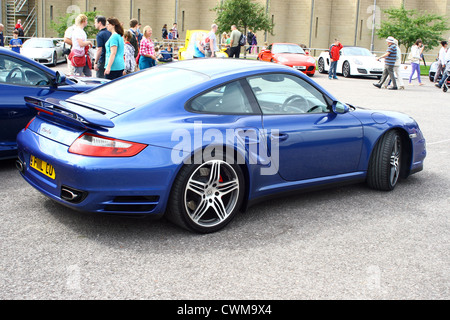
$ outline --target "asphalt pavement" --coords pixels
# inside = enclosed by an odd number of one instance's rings
[[[450,298],[450,222],[449,218],[450,192],[450,93],[444,93],[424,78],[425,87],[415,84],[397,92],[372,87],[373,79],[356,78],[332,80],[318,73],[313,78],[341,101],[369,108],[404,112],[416,119],[426,137],[428,154],[423,171],[400,183],[393,192],[374,191],[361,184],[286,197],[262,203],[239,215],[222,232],[206,235],[189,233],[163,220],[133,219],[75,212],[47,199],[23,180],[15,168],[13,161],[0,161],[0,299],[123,299],[180,300],[263,299],[286,300],[309,299],[421,299],[446,300]]]

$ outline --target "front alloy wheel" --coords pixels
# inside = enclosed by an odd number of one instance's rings
[[[325,67],[323,58],[320,58],[318,62],[318,69],[319,73],[325,73]]]
[[[244,181],[242,172],[239,166],[230,164],[223,160],[210,160],[198,165],[187,165],[183,167],[174,184],[172,195],[169,206],[168,218],[180,226],[193,231],[204,233],[214,232],[219,230],[229,223],[240,208],[242,202],[244,187]]]
[[[351,76],[350,69],[350,65],[348,61],[345,61],[343,65],[343,67],[342,72],[343,76],[347,78]]]
[[[389,131],[379,141],[373,151],[368,170],[367,179],[368,185],[372,188],[379,190],[388,191],[393,190],[397,184],[401,173],[402,151],[402,143],[400,135],[397,131]]]

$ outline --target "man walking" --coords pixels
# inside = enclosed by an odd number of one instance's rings
[[[383,84],[386,81],[388,74],[393,83],[393,87],[387,88],[390,90],[397,90],[397,84],[396,79],[394,73],[394,68],[397,58],[397,47],[395,44],[395,39],[391,36],[386,39],[388,46],[386,53],[376,59],[379,60],[385,58],[385,65],[382,77],[378,83],[372,84],[376,87],[381,88]]]
[[[445,65],[446,63],[445,58],[447,51],[448,42],[446,41],[441,41],[441,46],[438,57],[438,67],[435,73],[434,80],[434,82],[435,84],[439,82],[439,78],[442,73],[443,76],[443,72],[445,71]]]
[[[447,49],[447,51],[444,57],[444,69],[441,80],[440,79],[439,83],[435,84],[436,87],[441,88],[444,83],[446,82],[450,72],[450,49]],[[450,42],[450,38],[449,37],[448,42]]]
[[[130,27],[129,31],[131,32],[133,36],[129,41],[130,43],[133,47],[135,51],[135,58],[137,58],[140,49],[139,30],[139,23],[137,19],[131,19],[129,23]]]
[[[240,38],[242,34],[237,28],[235,25],[232,25],[231,28],[232,32],[231,33],[230,40],[231,38],[230,45],[230,53],[229,58],[235,58],[239,59],[240,53]]]
[[[110,39],[111,33],[106,28],[106,18],[103,16],[97,16],[95,19],[95,28],[100,31],[96,35],[97,45],[97,52],[96,52],[94,69],[96,72],[96,78],[105,78],[104,72],[105,70],[105,61],[106,51],[105,44]]]
[[[336,38],[333,44],[330,49],[330,60],[329,79],[338,79],[336,75],[336,70],[338,62],[340,58],[340,51],[343,47],[343,45]]]
[[[211,29],[211,30],[208,34],[206,40],[205,38],[206,46],[205,44],[206,57],[216,57],[215,52],[219,51],[218,50],[217,40],[216,35],[218,28],[217,24],[212,24]]]

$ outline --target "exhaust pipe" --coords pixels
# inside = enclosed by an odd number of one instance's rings
[[[16,160],[15,164],[17,169],[22,173],[24,172],[25,168],[25,164],[19,159],[17,160]]]
[[[65,186],[62,186],[61,191],[61,198],[66,201],[68,202],[75,203],[79,203],[85,199],[87,195],[87,192],[86,192],[69,187]]]

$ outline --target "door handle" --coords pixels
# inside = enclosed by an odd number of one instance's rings
[[[280,141],[284,141],[288,139],[289,135],[287,133],[283,133],[279,132],[280,133],[272,134],[270,136],[270,140],[274,140],[277,139]]]

